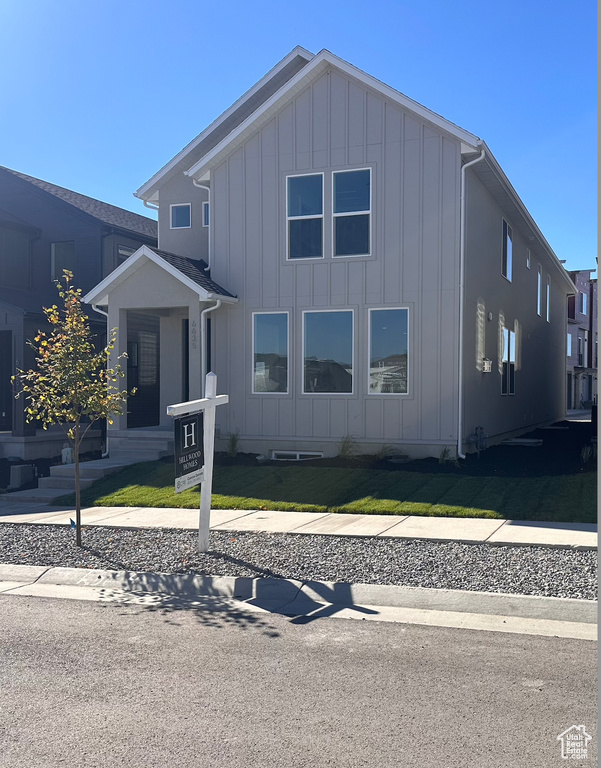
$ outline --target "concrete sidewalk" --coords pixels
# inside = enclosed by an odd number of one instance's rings
[[[597,549],[597,526],[592,524],[578,524],[466,518],[317,513],[251,510],[211,510],[211,530],[374,537],[381,538],[418,539],[513,546],[534,546],[588,549]],[[170,528],[194,530],[198,528],[199,510],[172,508],[118,507],[92,507],[82,510],[82,522],[84,526],[99,526],[137,528]],[[11,502],[5,497],[0,503],[0,523],[17,523],[66,525],[74,515],[73,508],[42,505],[28,505],[28,511],[24,512],[23,503]]]

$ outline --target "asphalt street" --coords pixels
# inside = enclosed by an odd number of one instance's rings
[[[596,763],[596,644],[589,641],[393,623],[288,617],[227,608],[216,601],[210,610],[167,599],[155,607],[0,595],[0,761],[5,768],[106,768],[125,767],[278,768],[345,766],[537,767],[561,764],[559,734],[571,726],[583,724],[593,739],[587,764]]]

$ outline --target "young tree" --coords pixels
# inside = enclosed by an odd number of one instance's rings
[[[117,387],[117,379],[125,375],[119,363],[115,368],[108,368],[108,358],[116,341],[116,328],[111,331],[105,348],[99,352],[93,344],[94,338],[83,310],[80,290],[72,285],[72,272],[65,270],[63,274],[64,287],[58,280],[56,284],[64,306],[60,310],[56,305],[43,309],[51,327],[51,333],[41,331],[29,345],[37,352],[37,368],[26,372],[19,369],[13,379],[21,385],[16,397],[24,395],[27,400],[26,421],[39,420],[45,430],[50,425],[59,424],[64,430],[73,448],[75,467],[76,522],[76,544],[81,547],[81,508],[79,466],[81,445],[86,434],[96,421],[106,419],[112,424],[111,417],[122,413],[129,393]]]

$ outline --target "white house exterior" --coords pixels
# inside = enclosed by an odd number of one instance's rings
[[[134,424],[124,415],[113,426],[119,432],[141,426],[171,427],[165,405],[201,395],[202,372],[212,368],[230,401],[218,416],[221,437],[237,430],[241,449],[270,455],[275,450],[314,451],[332,456],[343,436],[353,436],[365,451],[376,451],[385,444],[414,456],[439,455],[446,446],[462,455],[486,435],[488,444],[561,418],[565,415],[566,297],[575,291],[572,282],[483,141],[324,50],[316,56],[298,47],[136,192],[138,197],[159,209],[159,251],[142,247],[84,298],[108,310],[110,326],[119,326],[118,350],[133,352],[138,366],[155,366],[154,406]]]

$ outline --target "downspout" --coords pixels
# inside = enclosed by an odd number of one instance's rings
[[[108,317],[108,313],[101,309],[96,305],[92,303],[92,309],[96,312],[106,317],[107,329],[107,342],[108,344],[109,330],[108,326],[109,322]],[[106,431],[106,436],[105,451],[101,454],[101,458],[108,458],[109,454],[109,437],[108,420],[107,418]]]
[[[206,315],[220,308],[222,302],[219,298],[214,305],[206,308],[201,313],[200,323],[201,343],[201,389],[204,398],[206,394],[205,388],[206,384],[207,365],[206,360]]]
[[[466,459],[466,455],[462,452],[463,436],[463,335],[464,318],[465,264],[466,238],[465,234],[466,222],[466,202],[465,198],[466,186],[466,169],[484,159],[486,151],[482,148],[479,157],[463,165],[461,171],[460,214],[460,273],[459,296],[459,334],[458,402],[458,419],[457,452],[458,458]]]
[[[211,210],[211,190],[210,186],[201,183],[192,178],[193,185],[198,188],[205,189],[208,193],[209,217]],[[211,244],[211,228],[209,222],[208,233],[208,255],[207,259],[208,265],[203,271],[210,271]]]

